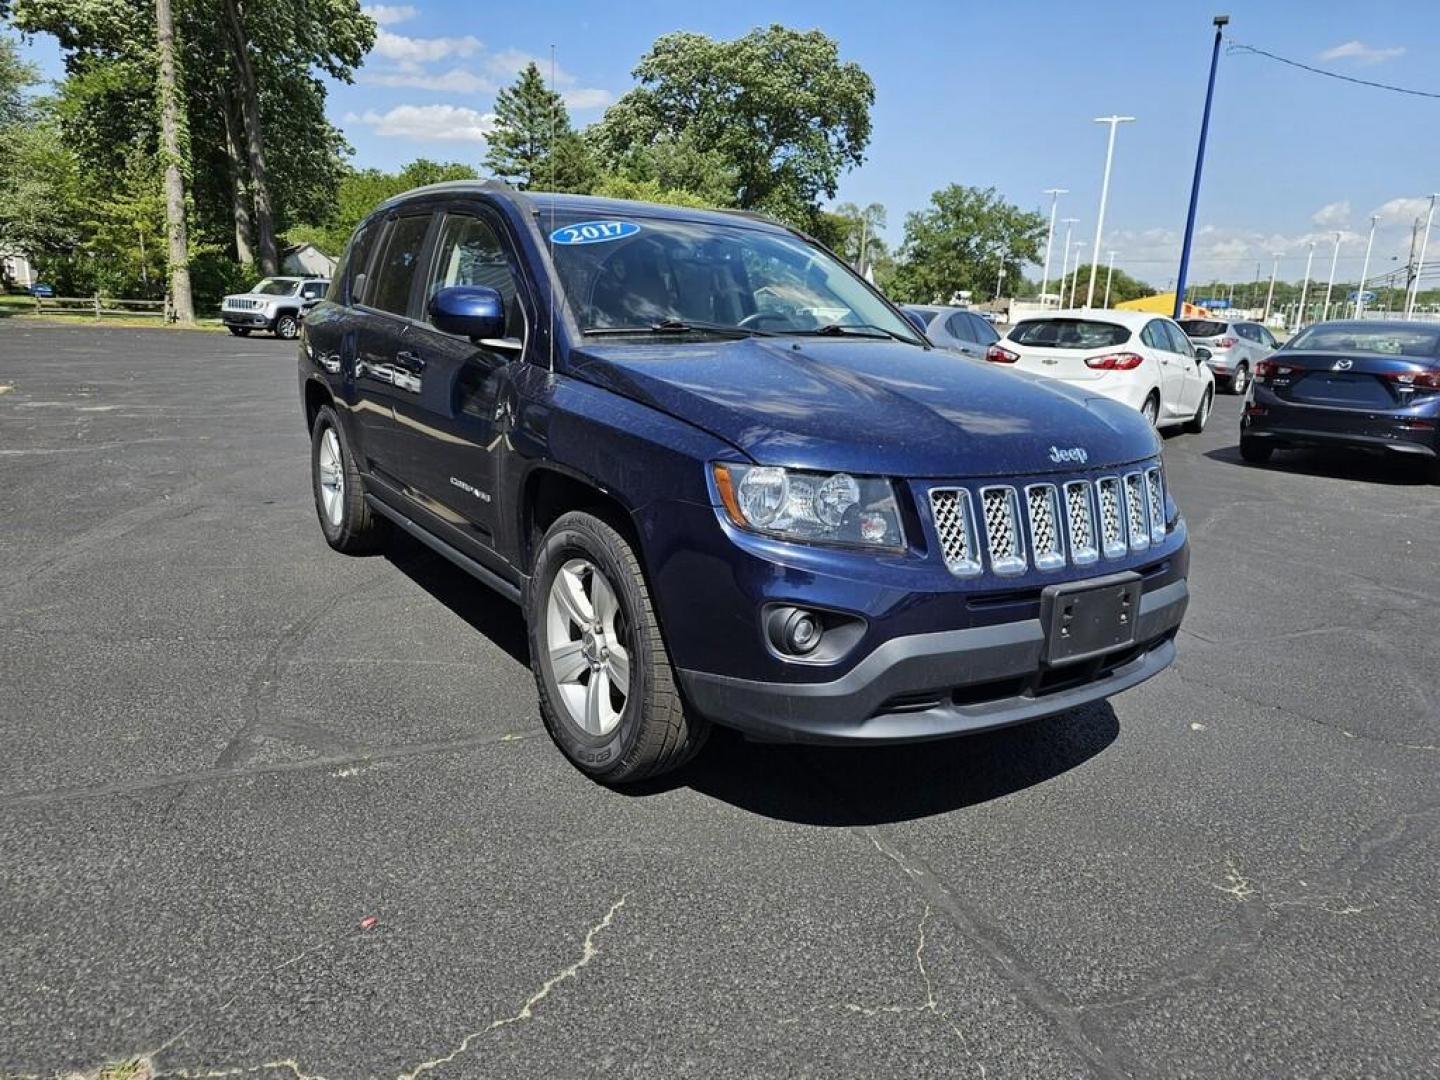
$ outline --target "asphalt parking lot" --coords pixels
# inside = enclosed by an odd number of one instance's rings
[[[991,735],[915,748],[860,751],[770,747],[719,737],[699,761],[668,781],[624,795],[590,783],[567,765],[542,731],[517,610],[414,545],[361,561],[330,552],[314,519],[291,343],[216,335],[8,324],[0,336],[0,1075],[44,1074],[150,1054],[155,1071],[182,1076],[1105,1077],[1414,1077],[1440,1074],[1440,669],[1435,626],[1440,490],[1383,461],[1284,455],[1268,470],[1241,465],[1236,448],[1238,399],[1222,397],[1208,433],[1167,439],[1166,471],[1192,528],[1192,601],[1176,667],[1108,704]]]

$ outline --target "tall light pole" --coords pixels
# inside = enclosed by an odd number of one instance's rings
[[[1179,319],[1182,315],[1187,276],[1193,240],[1200,188],[1203,172],[1204,158],[1221,44],[1225,27],[1229,21],[1229,15],[1219,15],[1214,18],[1215,35],[1207,91],[1203,113],[1185,234],[1176,288],[1176,301],[1172,317]]]
[[[1376,229],[1379,219],[1379,215],[1372,215],[1371,222],[1372,222],[1355,303],[1354,318],[1360,319],[1364,305],[1366,281],[1368,274]]]
[[[1308,246],[1309,250],[1304,280],[1302,286],[1302,293],[1297,311],[1295,329],[1299,329],[1303,325],[1305,317],[1305,307],[1311,275],[1315,246],[1315,242],[1311,241]]]
[[[1421,276],[1423,272],[1429,236],[1434,218],[1436,201],[1440,194],[1432,194],[1421,241],[1420,252],[1413,287],[1407,304],[1406,319],[1412,319],[1420,288]]]
[[[1040,300],[1043,308],[1048,285],[1048,276],[1051,263],[1052,246],[1055,228],[1058,199],[1060,195],[1068,193],[1068,189],[1053,188],[1046,189],[1044,193],[1052,195],[1052,206],[1049,221],[1040,295]]]
[[[1117,129],[1119,124],[1134,121],[1134,117],[1113,115],[1108,117],[1095,118],[1095,122],[1109,125],[1106,160],[1092,255],[1092,259],[1085,308],[1092,308],[1095,292],[1095,284],[1104,226]]]
[[[1342,233],[1337,231],[1335,235],[1335,241],[1332,256],[1332,261],[1322,313],[1322,321],[1329,318],[1331,296],[1335,278]]]
[[[1061,221],[1066,225],[1064,247],[1062,253],[1062,271],[1057,292],[1057,308],[1064,306],[1065,279],[1071,248],[1071,237],[1073,225],[1078,222],[1079,218],[1068,218]]]
[[[1078,280],[1079,257],[1085,243],[1084,239],[1075,241],[1074,266],[1071,276],[1071,284],[1069,302],[1069,306],[1072,310],[1075,305],[1075,297]]]
[[[1108,256],[1107,282],[1103,306],[1108,310],[1110,298],[1116,252],[1111,250]]]
[[[1267,298],[1262,319],[1262,323],[1268,323],[1268,320],[1272,306],[1276,279],[1278,272],[1278,263],[1281,253],[1273,253],[1272,274],[1267,295]]]
[[[1002,250],[1000,253],[1000,260],[998,273],[996,290],[994,299],[997,300],[1001,297],[1005,275],[1005,254]]]

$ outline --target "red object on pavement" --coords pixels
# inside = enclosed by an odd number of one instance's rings
[[[373,916],[367,916],[361,920],[359,925],[362,930],[370,930],[378,921],[377,917]]]

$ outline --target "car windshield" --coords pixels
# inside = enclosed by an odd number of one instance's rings
[[[635,214],[604,220],[543,212],[539,217],[575,320],[586,333],[660,330],[770,334],[820,333],[921,343],[914,328],[839,260],[797,236],[744,224],[675,220]]]
[[[1227,324],[1223,322],[1197,319],[1180,320],[1178,324],[1191,339],[1215,337],[1226,332]]]
[[[1333,325],[1317,325],[1303,330],[1286,344],[1288,350],[1307,350],[1333,352],[1364,352],[1426,358],[1440,357],[1440,330],[1420,327]]]
[[[1018,344],[1049,348],[1085,350],[1118,346],[1130,340],[1131,332],[1127,327],[1113,323],[1067,318],[1052,318],[1022,322],[1012,329],[1009,335],[1010,340]]]
[[[281,296],[294,293],[299,283],[296,279],[273,278],[264,278],[250,290],[254,294]]]

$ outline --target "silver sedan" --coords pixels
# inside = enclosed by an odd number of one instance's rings
[[[977,359],[984,360],[988,347],[999,340],[999,335],[984,316],[970,309],[934,305],[903,305],[902,312],[938,346]]]

